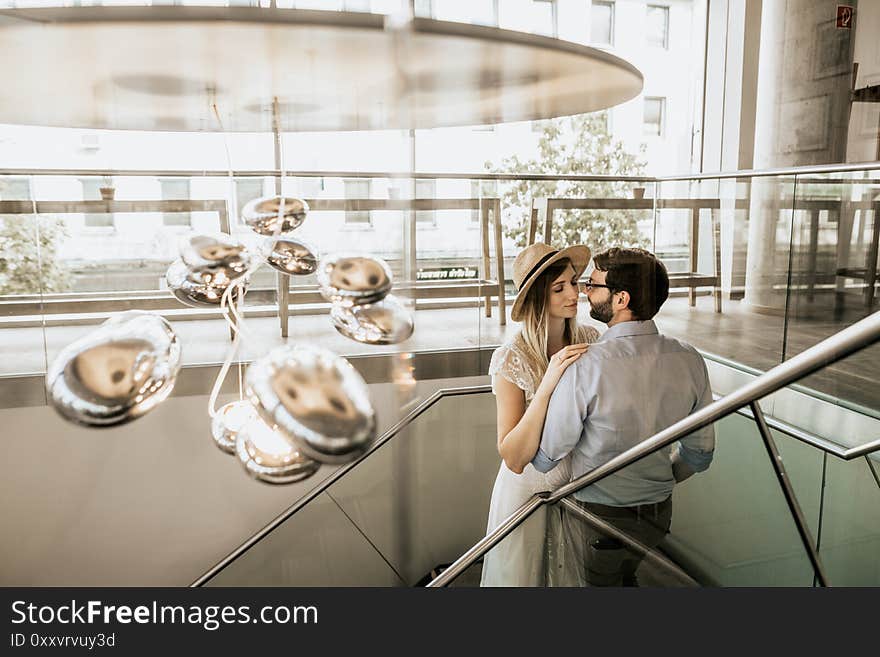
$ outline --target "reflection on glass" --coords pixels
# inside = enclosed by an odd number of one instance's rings
[[[661,545],[663,551],[703,585],[728,586],[813,586],[813,570],[769,460],[766,449],[752,420],[735,414],[716,424],[717,448],[712,467],[675,487],[671,531]],[[815,540],[818,504],[821,482],[821,451],[789,443],[794,440],[775,435],[786,469]]]
[[[877,214],[880,207],[880,170],[799,176],[794,204],[795,209],[792,252],[791,281],[788,292],[785,358],[790,358],[877,310],[878,304],[878,243],[880,232]],[[850,402],[880,412],[880,398],[877,385],[865,385],[866,380],[876,384],[876,364],[880,358],[880,348],[874,346],[802,381],[802,385],[846,402]]]
[[[498,457],[495,445],[495,401],[491,392],[443,398],[329,487],[325,493],[306,505],[212,580],[209,585],[251,586],[269,584],[329,586],[341,584],[387,586],[424,584],[484,536],[493,474],[497,471]],[[470,584],[479,584],[479,566],[471,572]]]
[[[845,461],[829,456],[826,463],[825,484],[822,519],[822,531],[819,544],[820,554],[832,583],[836,586],[880,586],[880,502],[880,460],[875,453],[868,457],[861,457],[851,461]]]

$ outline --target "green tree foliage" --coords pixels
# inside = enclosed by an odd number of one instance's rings
[[[504,158],[497,166],[488,161],[485,166],[492,173],[530,173],[636,176],[644,174],[645,163],[639,156],[626,151],[621,141],[613,138],[608,132],[604,113],[593,113],[546,121],[539,142],[537,159],[522,160],[516,155]],[[648,216],[651,211],[617,210],[572,210],[554,212],[552,241],[557,248],[579,243],[587,244],[595,253],[611,246],[649,246],[649,241],[638,232],[637,221]],[[631,182],[521,181],[508,186],[502,197],[504,233],[520,247],[525,247],[532,197],[606,198],[632,198],[632,188],[639,185]],[[541,226],[536,239],[541,239]]]
[[[69,289],[69,276],[67,271],[58,259],[58,252],[61,242],[68,234],[65,226],[58,217],[41,215],[38,220],[39,248],[33,215],[9,215],[0,218],[0,295],[62,292]]]

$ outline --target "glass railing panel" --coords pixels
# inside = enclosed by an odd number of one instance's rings
[[[752,420],[735,414],[715,424],[718,443],[711,467],[674,487],[671,502],[640,506],[639,511],[595,503],[615,488],[614,478],[625,475],[631,466],[594,487],[568,497],[568,502],[540,508],[521,526],[496,545],[482,559],[455,579],[457,586],[475,578],[474,571],[480,571],[489,586],[652,586],[656,587],[727,586],[813,586],[813,570],[759,434]],[[774,439],[811,536],[818,536],[821,498],[822,451],[773,431]]]
[[[711,586],[813,586],[813,570],[763,443],[753,420],[736,414],[716,423],[716,452],[711,468],[677,485],[674,490],[672,523],[669,535],[663,541],[661,549],[701,584]],[[816,535],[822,470],[821,452],[774,434],[787,473],[814,539]]]
[[[670,297],[658,315],[658,323],[662,330],[685,340],[702,350],[763,371],[780,363],[783,358],[784,320],[791,232],[791,198],[794,192],[794,179],[788,176],[747,179],[665,181],[661,183],[657,207],[656,241],[658,254],[663,258],[671,277]]]
[[[296,513],[295,522],[285,523],[211,580],[206,586],[402,586],[401,579],[328,494],[322,494]]]
[[[462,587],[478,586],[495,587],[540,587],[556,585],[579,585],[567,583],[571,578],[565,577],[565,584],[561,583],[565,566],[565,575],[577,567],[562,549],[563,517],[561,508],[544,506],[535,510],[532,515],[451,582],[449,586]],[[519,505],[528,499],[523,492],[522,499],[510,500],[506,503],[496,502],[494,522],[489,529],[494,529],[504,519],[504,514],[512,513]],[[503,476],[512,477],[509,472]]]
[[[409,584],[414,585],[436,568],[450,563],[485,534],[490,493],[500,460],[496,448],[494,396],[490,393],[444,398],[421,416],[399,435],[330,487],[328,493]]]
[[[829,455],[826,462],[821,531],[819,538],[819,550],[830,579],[836,586],[880,586],[880,505],[880,460],[876,451],[873,455],[845,461]]]
[[[699,584],[662,552],[660,546],[672,514],[672,505],[669,501],[650,505],[640,505],[637,510],[605,506],[579,500],[573,495],[547,511],[561,514],[559,521],[550,515],[548,521],[548,536],[552,542],[548,547],[548,586],[629,587],[655,587],[670,588],[695,587]]]
[[[416,585],[437,569],[450,563],[485,534],[490,493],[499,462],[495,434],[495,401],[491,392],[442,398],[397,435],[337,480],[321,495],[320,510],[314,507],[316,500],[306,505],[224,570],[211,584],[261,585],[277,574],[289,585],[333,585],[345,583],[328,570],[351,549],[364,562],[376,560],[361,549],[366,544],[400,580],[393,584]],[[335,521],[329,523],[336,535],[331,539],[320,523],[320,516],[329,509]],[[352,583],[371,585],[389,584],[367,577]],[[315,564],[313,571],[298,564]],[[381,568],[378,577],[385,577],[388,573]]]
[[[785,357],[790,358],[877,310],[880,297],[878,270],[878,253],[880,198],[880,169],[868,171],[802,175],[798,177],[796,190],[791,282],[788,292]],[[880,360],[880,346],[875,345],[853,357],[840,362],[801,381],[800,385],[812,389],[844,404],[853,404],[875,414],[880,413],[880,395],[877,383],[877,364]]]

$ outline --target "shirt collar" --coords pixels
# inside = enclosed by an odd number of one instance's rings
[[[653,320],[645,321],[632,321],[622,322],[607,329],[601,337],[600,342],[622,337],[645,335],[654,335],[658,334],[658,330]]]

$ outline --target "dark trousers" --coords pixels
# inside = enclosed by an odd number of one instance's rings
[[[585,578],[588,586],[622,586],[635,584],[635,573],[643,557],[625,546],[622,542],[595,529],[584,521],[585,547]],[[654,549],[669,531],[672,514],[672,503],[670,497],[661,502],[629,507],[617,507],[578,501],[579,505],[587,511],[597,516],[650,549]]]

